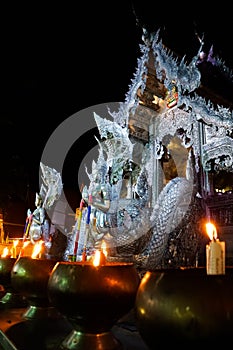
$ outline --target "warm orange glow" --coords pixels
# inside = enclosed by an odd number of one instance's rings
[[[24,249],[29,245],[30,241],[25,241],[24,240],[23,245],[20,251],[19,256],[20,257],[24,255]]]
[[[208,222],[206,225],[206,230],[209,237],[211,241],[214,240],[218,239],[217,238],[217,232],[216,228],[213,223]]]
[[[93,265],[96,266],[105,265],[106,261],[106,257],[102,250],[96,250],[92,261]]]
[[[24,248],[29,245],[30,241],[26,241],[23,243],[23,247],[21,248]]]
[[[100,251],[98,250],[97,249],[94,255],[93,261],[93,265],[95,266],[99,266],[100,262]]]
[[[44,243],[43,240],[39,240],[41,241],[36,242],[31,256],[32,259],[38,258],[41,252],[42,248],[42,244]]]
[[[13,242],[11,250],[11,256],[12,258],[16,258],[17,255],[16,250],[16,246],[18,245],[19,241],[20,240],[13,240]]]
[[[3,250],[3,254],[2,252],[1,257],[7,257],[9,255],[9,251],[8,247],[5,247]]]
[[[14,240],[13,243],[13,247],[16,247],[18,245],[19,241],[20,240]]]
[[[150,272],[146,272],[141,281],[142,285],[145,285],[149,279],[150,277]]]

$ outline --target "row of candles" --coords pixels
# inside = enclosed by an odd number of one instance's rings
[[[209,222],[206,225],[206,230],[207,234],[210,239],[210,243],[206,245],[206,270],[208,275],[225,274],[225,242],[218,239],[216,228],[213,223]],[[76,260],[78,249],[80,242],[83,246],[82,256],[82,260],[84,263],[87,259],[86,249],[88,234],[89,236],[90,224],[91,208],[92,200],[92,196],[89,196],[88,201],[87,211],[85,221],[85,227],[81,235],[80,229],[83,216],[84,204],[83,198],[80,203],[80,207],[78,208],[78,212],[77,216],[75,237],[74,250],[73,255],[71,259]]]
[[[225,241],[220,241],[217,234],[217,230],[214,224],[209,221],[206,225],[206,230],[207,234],[210,239],[210,243],[206,245],[206,271],[208,275],[212,275],[225,274]],[[87,230],[89,230],[90,216],[90,208],[88,205],[87,211],[86,232],[83,252],[82,255],[82,262],[87,261],[86,246]],[[95,256],[99,253],[99,259],[102,263],[106,261],[107,253],[106,245],[103,240],[100,251],[97,250]],[[71,261],[73,257],[75,261],[76,259],[77,250],[78,244],[78,238],[79,230],[77,230],[77,234],[75,243],[74,254],[71,259]],[[81,214],[78,218],[78,226],[80,230],[80,222],[82,215],[82,207],[81,210]],[[95,259],[92,260],[95,261]]]
[[[206,229],[210,242],[206,246],[206,270],[208,275],[225,274],[225,241],[220,241],[218,237],[216,227],[212,223],[208,222],[206,225]],[[1,257],[8,257],[17,258],[24,255],[24,251],[26,246],[30,244],[30,241],[24,241],[22,246],[17,255],[17,247],[19,243],[19,239],[15,239],[10,247],[4,247]],[[102,265],[106,263],[107,255],[107,249],[104,240],[100,249],[96,249],[94,254],[89,258],[94,266]],[[31,253],[31,258],[41,258],[41,253],[43,246],[44,241],[40,240],[34,244],[33,249]],[[82,257],[82,263],[87,262],[86,245],[86,241],[85,239]],[[76,261],[77,247],[77,240],[75,241],[74,254],[71,259]],[[87,225],[89,225],[90,213],[87,217]]]
[[[92,201],[93,200],[92,195],[89,195],[87,204],[82,198],[79,207],[76,213],[76,221],[75,230],[74,247],[73,254],[69,260],[76,261],[77,255],[80,255],[80,247],[82,247],[82,260],[83,262],[87,261],[87,241],[89,236],[90,228],[91,211]],[[217,236],[217,231],[215,226],[210,221],[206,225],[207,236],[208,235],[210,239],[210,243],[206,245],[206,268],[207,274],[225,274],[225,242],[220,242]],[[82,220],[84,221],[82,226]]]
[[[30,241],[25,241],[22,246],[21,248],[17,249],[19,244],[19,239],[13,240],[13,243],[8,247],[5,246],[1,254],[1,258],[19,258],[23,256],[29,256],[33,259],[40,258],[42,257],[43,247],[44,241],[40,240],[34,244],[33,243],[33,248],[28,251],[27,254],[23,254],[25,253],[25,249],[30,243]],[[89,262],[93,264],[93,266],[105,265],[107,260],[107,251],[105,242],[103,242],[101,246],[101,249],[96,249],[94,254],[91,256],[87,257],[86,251],[85,254],[83,254],[81,262],[83,263],[85,262]],[[72,258],[71,261],[73,261]]]
[[[30,241],[31,240],[24,241],[22,245],[19,244],[21,240],[17,239],[14,239],[11,245],[10,244],[4,245],[3,249],[1,253],[1,257],[5,257],[18,258],[25,255],[25,251],[26,247],[30,245],[31,245],[30,249],[26,252],[26,255],[32,257],[32,258],[36,258],[40,257],[42,251],[42,247],[44,243],[43,240],[39,240],[39,241],[32,245]]]

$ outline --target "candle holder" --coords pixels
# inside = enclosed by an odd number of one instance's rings
[[[13,287],[11,281],[11,272],[14,265],[16,261],[16,258],[6,257],[1,257],[0,260],[0,283],[4,288],[4,295],[1,297],[0,302],[0,309],[3,308],[16,308],[25,307],[28,305],[26,299],[19,294]]]
[[[233,268],[230,267],[226,268],[226,273],[222,275],[207,275],[205,266],[198,268],[186,268],[162,270],[152,271],[154,272],[147,271],[140,283],[137,294],[136,301],[136,317],[138,329],[141,336],[150,349],[159,348],[177,345],[182,349],[187,349],[191,345],[199,346],[205,344],[214,348],[217,343],[222,342],[232,341],[233,317]]]
[[[28,302],[28,307],[23,315],[23,319],[50,318],[58,317],[58,313],[56,309],[51,305],[48,299],[47,292],[47,285],[50,274],[56,262],[55,260],[41,259],[33,259],[29,257],[20,257],[15,263],[11,271],[11,281],[13,288],[19,292]]]
[[[88,262],[58,262],[51,273],[48,284],[48,291],[49,299],[54,306],[64,315],[72,325],[73,329],[61,343],[59,349],[68,349],[72,350],[87,349],[115,350],[122,348],[120,343],[112,334],[111,329],[117,320],[129,312],[134,306],[137,289],[139,285],[139,277],[135,268],[132,263],[112,262],[108,262],[101,266],[94,266]]]

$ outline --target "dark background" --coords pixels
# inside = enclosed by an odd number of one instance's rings
[[[50,5],[39,2],[10,4],[2,8],[1,53],[1,74],[2,96],[0,126],[1,139],[0,208],[15,222],[24,222],[27,208],[34,208],[35,191],[39,191],[39,164],[45,144],[57,126],[73,114],[87,107],[103,103],[123,101],[134,74],[140,54],[139,46],[142,34],[142,25],[150,31],[155,31],[160,28],[163,41],[169,48],[181,56],[186,55],[187,59],[193,57],[200,48],[196,33],[200,36],[204,35],[205,47],[207,51],[213,43],[214,53],[222,58],[228,67],[232,68],[232,26],[230,9],[221,2],[217,7],[205,5],[205,11],[196,3],[186,2],[186,8],[180,5],[146,1],[118,1],[116,2],[87,2],[83,4],[55,3]],[[63,170],[63,183],[71,205],[74,209],[79,205],[80,195],[78,184],[73,173],[85,155],[88,147],[92,147],[95,142],[92,131],[82,136],[70,153]]]

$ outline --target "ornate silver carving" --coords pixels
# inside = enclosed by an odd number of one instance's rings
[[[108,189],[111,203],[109,209],[106,213],[108,225],[108,236],[102,235],[100,239],[106,239],[108,244],[115,247],[118,254],[134,254],[135,262],[143,269],[153,269],[159,266],[170,266],[196,263],[196,255],[199,240],[198,236],[197,217],[201,215],[201,199],[197,177],[201,167],[204,172],[225,170],[233,172],[233,115],[230,109],[212,103],[197,94],[201,84],[201,74],[198,68],[198,62],[203,45],[202,41],[197,53],[189,63],[185,62],[185,57],[179,60],[168,50],[164,46],[159,38],[159,30],[155,35],[144,39],[144,45],[139,45],[143,56],[138,61],[138,66],[124,103],[121,103],[118,112],[109,112],[114,121],[106,120],[95,114],[94,116],[101,136],[99,143],[100,153],[97,163],[93,163],[93,171],[97,168],[104,172],[105,176],[100,177]],[[157,179],[154,172],[159,173],[158,165],[164,161],[168,140],[175,136],[181,138],[181,144],[189,153],[186,176],[174,178],[164,185],[151,208],[151,195],[155,188]],[[165,96],[156,96],[157,106],[154,110],[140,103],[139,98],[143,96],[147,82],[147,71],[151,54],[153,59],[156,79],[168,90],[171,84],[177,86],[178,100],[174,107],[169,109],[164,100]],[[132,140],[141,139],[142,153],[141,162],[133,169],[134,162],[133,155],[134,144]],[[122,195],[123,181],[127,181],[127,195]],[[91,184],[88,191],[95,190]],[[215,64],[221,64],[220,60],[215,60]],[[94,178],[89,174],[90,182]],[[106,165],[109,176],[106,176]],[[143,103],[148,99],[144,98]]]

